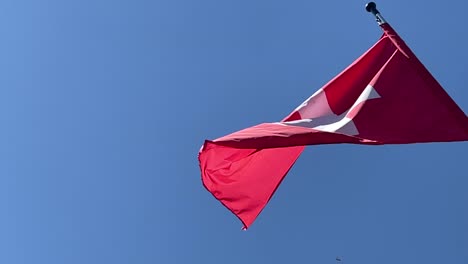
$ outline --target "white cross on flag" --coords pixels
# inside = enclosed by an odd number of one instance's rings
[[[340,74],[315,93],[281,122],[260,124],[211,141],[206,140],[199,154],[199,159],[203,184],[214,196],[243,222],[245,229],[250,226],[269,200],[306,145],[340,143],[367,144],[401,144],[431,142],[468,141],[468,118],[437,82],[388,23],[381,24],[384,33],[377,43]]]

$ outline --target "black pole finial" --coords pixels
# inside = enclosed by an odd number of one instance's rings
[[[371,2],[367,3],[365,7],[367,12],[370,12],[375,15],[375,14],[379,13],[377,9],[376,8],[376,4],[374,2]]]
[[[377,10],[376,5],[374,2],[368,2],[365,7],[366,11],[371,13],[375,16],[377,21],[379,25],[385,24],[386,22],[383,18],[379,11]]]

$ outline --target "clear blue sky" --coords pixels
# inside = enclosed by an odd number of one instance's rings
[[[447,263],[466,263],[468,259],[468,176],[467,169],[468,143],[446,143],[392,146],[327,145],[310,147],[305,151],[256,222],[248,231],[241,231],[241,223],[202,187],[196,155],[205,138],[215,138],[261,122],[278,121],[371,46],[381,36],[381,30],[364,8],[365,1],[322,1],[116,0],[46,1],[16,0],[2,2],[0,13],[0,263],[16,264],[189,263],[302,263],[333,264],[336,256],[343,256],[344,264]],[[468,113],[468,38],[465,20],[468,7],[467,1],[381,1],[377,2],[378,8],[463,110]]]

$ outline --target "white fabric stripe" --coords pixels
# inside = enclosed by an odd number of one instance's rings
[[[336,132],[351,135],[358,135],[359,133],[352,119],[345,116],[363,102],[371,99],[380,98],[380,96],[374,88],[369,84],[363,91],[351,108],[341,115],[337,115],[332,112],[330,107],[326,98],[325,92],[321,89],[318,91],[297,109],[303,118],[303,119],[294,121],[282,122],[282,124],[313,128],[314,129],[329,132]]]
[[[352,110],[361,103],[367,100],[379,98],[381,97],[374,88],[370,85],[368,85],[364,90],[356,101],[353,105],[347,112],[349,112]]]
[[[331,109],[328,102],[324,89],[320,89],[316,92],[297,108],[295,111],[299,112],[302,118],[315,118],[334,114]]]

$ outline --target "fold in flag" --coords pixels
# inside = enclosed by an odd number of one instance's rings
[[[206,140],[199,154],[199,160],[203,184],[209,192],[242,221],[244,228],[248,228],[266,205],[285,176],[303,150],[305,145],[341,143],[366,144],[401,144],[431,142],[468,141],[468,118],[437,82],[388,23],[381,24],[384,33],[381,38],[365,53],[342,72],[310,97],[281,122],[260,124],[211,141]]]

